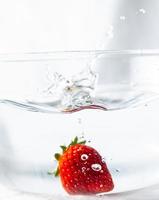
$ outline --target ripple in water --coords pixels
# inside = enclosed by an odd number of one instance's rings
[[[121,67],[122,63],[121,59],[114,66],[114,54],[112,54],[111,61],[108,58],[109,64],[107,67],[107,63],[103,61],[103,55],[101,55],[102,63],[99,56],[100,63],[98,63],[98,57],[96,57],[96,62],[93,62],[93,67],[91,64],[81,72],[70,77],[64,77],[63,75],[56,72],[52,75],[48,84],[47,88],[41,88],[42,97],[40,97],[35,94],[33,98],[28,97],[26,98],[15,97],[6,99],[1,98],[0,102],[8,105],[15,106],[19,108],[34,112],[53,113],[72,113],[80,111],[86,109],[94,109],[107,111],[108,110],[116,110],[139,106],[140,105],[145,105],[149,101],[159,98],[158,83],[158,79],[156,78],[159,72],[157,62],[159,62],[158,56],[150,54],[152,59],[150,64],[150,56],[146,53],[133,52],[134,56],[136,56],[136,60],[132,70],[130,65],[124,67],[130,67],[130,71],[132,71],[131,84],[126,75],[122,81],[111,80],[111,76],[108,76],[107,73],[113,76],[116,69],[116,67]],[[140,12],[144,14],[147,13],[145,9],[141,8]],[[108,34],[113,32],[113,27],[109,27]],[[121,58],[130,60],[123,54],[121,54]],[[125,20],[125,15],[120,16],[121,20]],[[140,67],[141,64],[146,67],[146,71],[144,67]],[[102,80],[103,78],[106,74],[106,80]],[[94,67],[95,63],[100,66]],[[138,64],[138,58],[140,58],[140,62]],[[155,65],[152,65],[154,61]],[[101,84],[101,80],[104,81]]]

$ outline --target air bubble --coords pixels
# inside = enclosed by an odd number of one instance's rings
[[[83,173],[87,170],[86,169],[85,167],[82,167],[82,171]]]
[[[126,17],[124,16],[120,16],[120,20],[125,21],[126,19]]]
[[[82,124],[82,120],[83,119],[79,118],[77,119],[79,124]]]
[[[114,28],[111,24],[111,27],[110,25],[106,33],[106,37],[109,39],[112,39],[114,36]]]
[[[88,159],[88,155],[86,154],[82,154],[81,156],[81,160],[83,160],[83,161]]]
[[[91,167],[94,171],[100,171],[102,168],[100,164],[92,164]]]
[[[144,8],[140,8],[139,11],[139,13],[144,14],[142,15],[146,14],[146,10]]]
[[[142,8],[140,8],[139,11],[140,12],[144,14],[146,13],[146,10]]]

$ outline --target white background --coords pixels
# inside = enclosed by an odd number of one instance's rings
[[[158,48],[159,44],[159,35],[158,20],[159,16],[158,12],[159,8],[159,4],[158,0],[77,0],[13,0],[0,0],[0,53],[9,52],[45,51],[62,50],[71,50],[120,49]]]

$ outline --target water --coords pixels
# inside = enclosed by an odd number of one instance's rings
[[[95,110],[86,110],[70,115],[51,115],[46,113],[32,112],[1,105],[1,119],[0,128],[1,132],[0,149],[0,181],[5,184],[17,189],[28,192],[55,195],[67,195],[63,189],[59,179],[47,174],[54,171],[57,165],[53,154],[60,151],[59,145],[67,144],[76,136],[80,137],[82,133],[77,119],[81,117],[84,131],[84,139],[92,141],[88,145],[98,150],[108,167],[112,175],[115,186],[113,193],[127,191],[141,188],[158,183],[159,173],[159,161],[158,157],[159,153],[158,142],[158,124],[159,100],[150,102],[147,106],[143,105],[132,109],[126,109],[110,112],[106,112]],[[91,167],[96,171],[102,170],[98,163],[93,163]],[[82,153],[81,160],[87,162],[90,156]],[[88,168],[81,168],[84,174]]]
[[[5,62],[4,65],[7,69],[2,68],[1,81],[1,86],[5,85],[6,92],[2,86],[0,101],[3,103],[31,111],[37,112],[56,113],[71,113],[85,109],[115,110],[137,106],[145,104],[153,99],[158,98],[159,91],[158,86],[159,82],[158,78],[159,72],[159,59],[155,51],[144,51],[141,50],[137,51],[132,51],[110,52],[108,55],[102,51],[101,52],[93,53],[86,52],[85,54],[75,53],[66,54],[63,59],[58,57],[58,54],[53,60],[42,63],[37,60],[30,62],[37,62],[35,66],[32,63],[26,67],[23,73],[21,69],[21,65],[26,65],[26,63],[22,60],[16,64],[15,70],[19,70],[21,80],[12,70],[13,76],[6,74],[12,62]],[[8,77],[13,85],[9,85],[6,78],[4,82],[4,76]],[[73,67],[78,65],[78,69]],[[36,76],[38,72],[39,77]],[[32,79],[29,78],[31,74]]]
[[[77,136],[87,140],[87,144],[98,150],[109,169],[113,179],[115,187],[112,193],[124,192],[141,188],[158,183],[159,175],[158,115],[159,111],[159,101],[158,97],[159,83],[158,77],[159,73],[159,61],[158,54],[144,53],[135,51],[130,53],[93,54],[82,57],[76,55],[75,59],[70,56],[65,59],[54,59],[46,63],[40,61],[40,65],[34,61],[31,65],[28,62],[22,73],[19,80],[17,74],[11,74],[10,78],[12,85],[7,85],[7,79],[3,80],[5,73],[0,75],[2,85],[6,85],[6,91],[1,90],[3,97],[1,94],[0,115],[0,181],[7,185],[20,190],[28,192],[56,195],[67,195],[63,189],[59,179],[47,174],[54,170],[57,164],[54,158],[54,154],[60,150],[59,146],[69,144],[72,139]],[[93,163],[90,169],[103,172],[101,166],[97,163]],[[15,69],[20,71],[25,62],[18,62]],[[69,74],[68,70],[61,71],[64,64],[73,69]],[[81,154],[81,160],[88,161],[90,155]],[[10,67],[11,62],[7,62],[5,67]],[[81,168],[83,174],[88,168]],[[23,79],[31,81],[24,84]],[[78,70],[73,68],[78,64]],[[17,97],[18,91],[21,96]]]

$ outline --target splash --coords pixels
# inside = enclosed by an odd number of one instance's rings
[[[61,109],[64,112],[75,112],[84,109],[88,109],[88,108],[92,109],[96,107],[92,105],[94,101],[93,99],[95,86],[97,81],[97,74],[94,72],[89,68],[87,68],[87,69],[71,77],[65,77],[61,74],[55,73],[53,77],[54,78],[50,86],[44,91],[46,92],[53,95],[54,97],[55,98],[60,99],[60,103]]]

